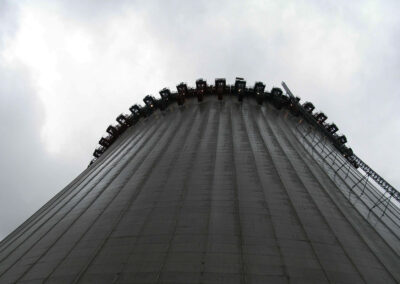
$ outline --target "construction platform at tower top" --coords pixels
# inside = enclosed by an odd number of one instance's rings
[[[357,167],[357,161],[347,159],[351,152],[343,152],[326,133],[292,109],[285,99],[262,103],[256,98],[231,94],[225,87],[222,92],[203,97],[187,96],[182,102],[179,97],[132,122],[126,118],[121,122],[118,137],[108,144],[95,162],[30,218],[0,243],[0,282],[105,283],[392,283],[400,282],[400,224],[398,207],[389,199],[396,195],[378,188]],[[334,132],[324,125],[325,131]]]

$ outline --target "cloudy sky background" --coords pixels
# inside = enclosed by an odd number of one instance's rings
[[[215,77],[225,77],[231,83],[236,76],[244,77],[250,85],[261,79],[270,88],[285,81],[296,95],[311,101],[328,115],[346,135],[354,151],[396,187],[400,187],[399,167],[397,162],[400,158],[400,93],[399,89],[400,67],[400,20],[398,16],[400,1],[129,1],[0,1],[0,130],[2,134],[0,141],[0,240],[4,237],[85,169],[100,137],[119,113],[126,112],[131,105],[141,101],[146,94],[156,94],[164,87],[174,88],[181,80],[192,85],[200,76],[212,82]]]

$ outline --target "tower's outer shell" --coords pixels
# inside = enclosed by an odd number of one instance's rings
[[[188,99],[184,106],[171,105],[167,111],[155,113],[127,130],[107,151],[104,155],[15,231],[0,243],[0,282],[35,282],[150,283],[326,283],[394,283],[400,281],[399,244],[388,242],[349,202],[320,166],[312,160],[293,133],[292,116],[283,110],[279,111],[270,105],[258,106],[254,100],[246,99],[241,103],[229,96],[218,102],[217,97],[211,97],[200,103],[195,99]]]

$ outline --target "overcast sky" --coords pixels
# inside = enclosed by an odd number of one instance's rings
[[[400,1],[231,1],[87,1],[14,1],[0,0],[0,120],[0,240],[8,234],[85,169],[100,137],[119,113],[126,112],[131,105],[141,101],[146,94],[157,94],[164,87],[174,88],[181,80],[193,86],[196,79],[203,77],[211,82],[217,77],[225,77],[231,84],[237,76],[245,78],[250,86],[256,81],[264,81],[269,89],[285,81],[295,95],[312,102],[336,123],[349,140],[348,144],[355,152],[396,187],[400,187],[399,167],[397,162],[400,158],[400,91],[399,87],[400,69]]]

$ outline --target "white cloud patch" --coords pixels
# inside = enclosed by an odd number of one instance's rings
[[[156,43],[146,31],[145,22],[132,11],[111,18],[104,24],[100,33],[96,33],[97,27],[83,26],[81,22],[70,22],[62,14],[56,13],[51,9],[27,5],[22,7],[20,15],[20,27],[14,39],[10,41],[4,53],[7,64],[12,65],[18,62],[25,65],[34,76],[38,94],[44,105],[46,119],[42,131],[43,137],[49,151],[69,157],[88,157],[95,143],[89,145],[80,143],[84,135],[93,139],[98,136],[115,115],[140,97],[135,97],[135,92],[140,91],[148,82],[139,81],[145,76],[157,81],[157,69],[162,61],[162,51],[158,48]]]

